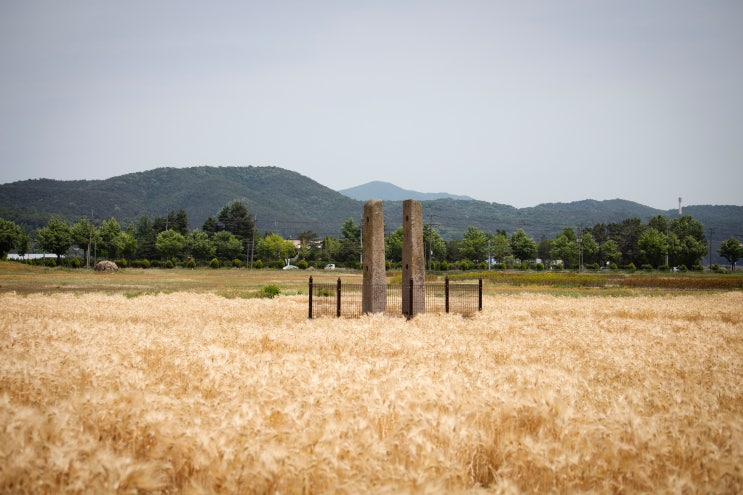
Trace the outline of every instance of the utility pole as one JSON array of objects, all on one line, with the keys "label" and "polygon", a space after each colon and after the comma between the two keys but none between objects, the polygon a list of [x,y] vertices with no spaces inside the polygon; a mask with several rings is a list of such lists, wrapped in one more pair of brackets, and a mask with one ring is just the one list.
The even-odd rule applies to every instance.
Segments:
[{"label": "utility pole", "polygon": [[430,214],[429,229],[429,247],[428,268],[429,272],[431,269],[431,264],[433,253],[433,243],[432,245],[433,237],[433,214]]},{"label": "utility pole", "polygon": [[93,223],[94,213],[92,209],[91,211],[91,223],[89,231],[89,242],[87,248],[86,264],[86,268],[90,269],[91,243],[92,245],[93,237],[93,233],[94,227]]},{"label": "utility pole", "polygon": [[254,214],[254,224],[253,228],[251,244],[250,262],[249,266],[252,271],[253,265],[254,253],[255,243],[255,239],[257,228],[257,216],[258,215]]},{"label": "utility pole", "polygon": [[712,265],[711,261],[712,257],[712,237],[713,231],[712,227],[709,227],[709,242],[708,257],[709,255],[708,269],[710,270],[712,269]]},{"label": "utility pole", "polygon": [[491,239],[492,238],[488,237],[488,260],[487,264],[488,268],[488,272],[491,268],[492,261],[491,246]]}]

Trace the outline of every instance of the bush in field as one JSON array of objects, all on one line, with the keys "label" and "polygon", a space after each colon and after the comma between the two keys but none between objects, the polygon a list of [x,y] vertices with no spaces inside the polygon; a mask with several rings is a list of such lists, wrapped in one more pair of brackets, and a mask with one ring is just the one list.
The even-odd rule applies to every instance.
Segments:
[{"label": "bush in field", "polygon": [[165,268],[167,269],[171,269],[175,267],[175,265],[171,259],[168,259],[165,263]]},{"label": "bush in field", "polygon": [[262,269],[264,265],[262,260],[258,259],[259,260],[256,260],[254,264],[254,268],[258,269]]},{"label": "bush in field", "polygon": [[308,262],[305,260],[303,259],[298,262],[297,263],[298,268],[303,269],[303,270],[308,268],[309,266]]},{"label": "bush in field", "polygon": [[449,269],[449,263],[445,260],[440,263],[439,268],[442,271],[448,271]]},{"label": "bush in field", "polygon": [[541,262],[537,262],[539,263],[536,263],[535,267],[537,271],[543,271],[544,269],[545,268],[543,263]]},{"label": "bush in field", "polygon": [[626,270],[632,273],[634,273],[637,269],[634,263],[630,262],[625,268]]},{"label": "bush in field", "polygon": [[702,272],[704,271],[704,267],[700,264],[695,264],[694,266],[693,264],[692,270],[698,272]]},{"label": "bush in field", "polygon": [[687,272],[688,270],[688,269],[685,264],[681,264],[680,266],[679,264],[678,270],[681,272]]},{"label": "bush in field", "polygon": [[192,258],[190,258],[185,264],[185,266],[186,268],[195,269],[197,265],[195,260]]},{"label": "bush in field", "polygon": [[216,269],[220,268],[220,264],[219,260],[215,257],[216,258],[212,258],[209,265],[211,268]]},{"label": "bush in field", "polygon": [[472,262],[471,261],[467,259],[462,259],[464,260],[460,260],[458,264],[458,268],[463,271],[469,270],[472,266]]},{"label": "bush in field", "polygon": [[73,268],[80,268],[82,265],[82,261],[77,257],[71,257],[69,258],[65,258],[62,263],[64,267]]},{"label": "bush in field", "polygon": [[143,259],[139,260],[133,260],[131,264],[132,268],[144,268],[142,269],[150,268],[151,265],[149,260],[147,259]]},{"label": "bush in field", "polygon": [[243,266],[243,262],[240,260],[236,258],[232,260],[232,266],[235,268],[240,268]]},{"label": "bush in field", "polygon": [[274,297],[279,295],[281,291],[279,287],[275,285],[271,284],[271,285],[264,286],[261,290],[261,296],[264,297],[272,299]]},{"label": "bush in field", "polygon": [[653,266],[650,264],[643,264],[642,266],[641,264],[641,269],[645,271],[651,271],[653,270]]},{"label": "bush in field", "polygon": [[609,266],[612,271],[617,271],[619,268],[617,264],[618,263],[612,262]]},{"label": "bush in field", "polygon": [[660,265],[656,268],[660,271],[662,271],[666,272],[670,270],[670,269],[669,265],[665,264],[661,264],[663,265]]}]

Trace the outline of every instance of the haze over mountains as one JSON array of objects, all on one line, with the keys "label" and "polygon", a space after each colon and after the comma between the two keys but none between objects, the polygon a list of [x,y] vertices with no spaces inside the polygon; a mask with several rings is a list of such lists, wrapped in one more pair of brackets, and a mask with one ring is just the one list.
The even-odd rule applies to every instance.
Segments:
[{"label": "haze over mountains", "polygon": [[337,191],[353,199],[364,201],[371,199],[379,199],[385,201],[402,201],[408,199],[412,199],[421,201],[441,199],[472,200],[473,198],[463,195],[455,195],[444,192],[438,193],[428,193],[409,190],[401,188],[389,182],[377,181],[373,181],[364,184]]},{"label": "haze over mountains", "polygon": [[[13,221],[30,232],[45,225],[52,215],[59,215],[71,222],[93,215],[96,222],[113,217],[124,227],[135,222],[142,214],[153,218],[165,216],[171,211],[184,209],[191,229],[200,228],[208,217],[215,217],[221,208],[235,200],[242,201],[255,216],[259,232],[273,231],[289,239],[309,229],[322,237],[329,235],[339,237],[342,224],[350,218],[360,225],[364,199],[376,198],[384,200],[385,230],[391,232],[401,225],[402,199],[422,200],[424,221],[433,225],[445,240],[459,239],[469,225],[493,233],[502,228],[509,234],[521,228],[535,240],[553,237],[565,228],[591,227],[596,224],[617,222],[636,217],[646,222],[655,215],[678,216],[678,210],[660,210],[622,199],[598,201],[589,199],[570,203],[546,203],[524,209],[445,193],[424,193],[402,189],[392,184],[376,181],[338,192],[298,173],[276,167],[220,167],[203,166],[186,168],[163,168],[123,175],[104,180],[86,180],[64,181],[45,179],[26,180],[0,185],[0,217]],[[704,224],[705,232],[712,231],[713,252],[721,241],[733,236],[743,240],[743,206],[688,205],[682,210]]]}]

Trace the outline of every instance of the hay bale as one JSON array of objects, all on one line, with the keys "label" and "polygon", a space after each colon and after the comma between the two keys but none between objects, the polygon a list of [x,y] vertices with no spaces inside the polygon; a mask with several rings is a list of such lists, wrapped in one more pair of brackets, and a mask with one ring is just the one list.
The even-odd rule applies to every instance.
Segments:
[{"label": "hay bale", "polygon": [[115,262],[107,260],[102,260],[97,263],[93,268],[97,271],[117,271],[119,268]]}]

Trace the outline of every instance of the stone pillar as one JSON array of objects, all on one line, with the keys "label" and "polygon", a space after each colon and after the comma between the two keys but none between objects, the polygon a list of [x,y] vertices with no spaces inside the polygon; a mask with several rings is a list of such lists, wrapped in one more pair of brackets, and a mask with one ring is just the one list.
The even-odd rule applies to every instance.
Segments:
[{"label": "stone pillar", "polygon": [[[403,290],[402,295],[402,313],[410,318],[425,311],[425,262],[423,242],[423,228],[422,207],[420,202],[415,200],[404,200],[403,205],[403,224],[402,275]],[[413,284],[411,289],[410,284],[411,278]]]},{"label": "stone pillar", "polygon": [[386,311],[386,279],[384,225],[383,205],[381,200],[370,200],[365,203],[362,229],[363,245],[363,257],[362,268],[363,272],[362,287],[362,313],[377,313]]}]

